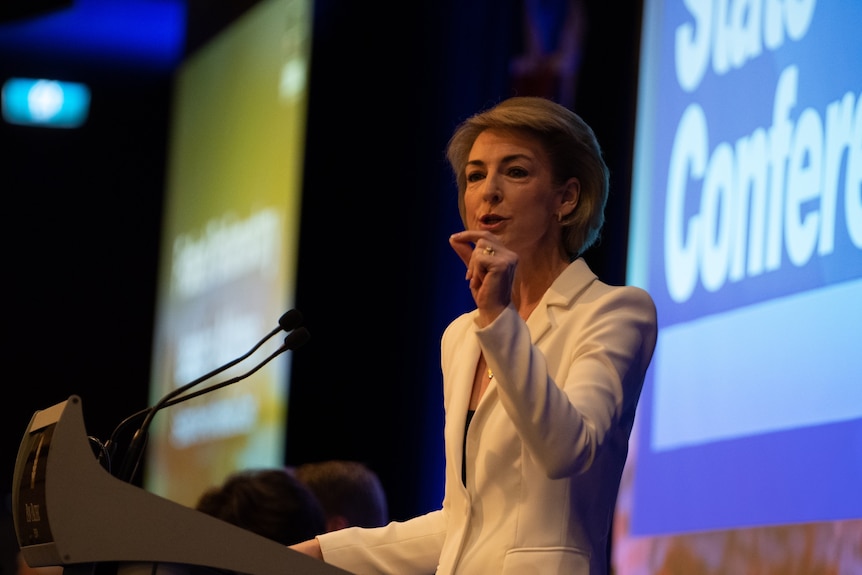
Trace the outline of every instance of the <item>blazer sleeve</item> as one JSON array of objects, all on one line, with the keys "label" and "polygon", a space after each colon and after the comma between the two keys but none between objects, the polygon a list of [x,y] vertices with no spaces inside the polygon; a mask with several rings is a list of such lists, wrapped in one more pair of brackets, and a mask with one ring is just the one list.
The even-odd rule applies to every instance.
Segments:
[{"label": "blazer sleeve", "polygon": [[427,575],[436,571],[445,535],[445,519],[443,510],[437,510],[402,522],[394,521],[385,526],[374,528],[349,527],[317,536],[325,562],[359,575]]},{"label": "blazer sleeve", "polygon": [[[494,372],[502,404],[528,449],[550,478],[557,479],[588,470],[609,434],[619,432],[630,433],[634,412],[655,344],[657,334],[655,306],[647,291],[631,286],[613,287],[596,282],[570,306],[559,311],[555,330],[534,346],[526,324],[510,305],[491,325],[476,330],[481,346]],[[539,346],[544,346],[548,357]]]}]

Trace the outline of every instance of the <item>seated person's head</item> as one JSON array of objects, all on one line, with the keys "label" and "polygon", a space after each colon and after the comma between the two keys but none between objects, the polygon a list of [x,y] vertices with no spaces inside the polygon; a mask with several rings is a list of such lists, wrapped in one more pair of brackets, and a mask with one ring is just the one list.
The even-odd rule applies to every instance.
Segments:
[{"label": "seated person's head", "polygon": [[294,474],[314,491],[326,514],[327,532],[351,526],[368,527],[376,527],[384,525],[388,522],[388,508],[385,493],[378,476],[368,467],[360,462],[335,460],[302,464],[294,469]]},{"label": "seated person's head", "polygon": [[229,475],[221,485],[210,488],[203,493],[195,506],[197,510],[288,546],[309,539],[326,531],[326,521],[323,509],[313,492],[285,468],[242,470]]}]

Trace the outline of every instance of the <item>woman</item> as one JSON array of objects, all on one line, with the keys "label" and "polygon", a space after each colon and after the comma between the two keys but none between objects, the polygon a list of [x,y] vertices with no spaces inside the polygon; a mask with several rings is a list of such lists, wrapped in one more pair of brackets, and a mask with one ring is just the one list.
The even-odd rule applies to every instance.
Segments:
[{"label": "woman", "polygon": [[609,572],[608,537],[636,407],[657,336],[655,307],[648,293],[637,287],[613,287],[599,281],[580,256],[600,235],[608,192],[608,171],[592,129],[575,113],[547,99],[517,96],[468,119],[456,129],[446,151],[457,180],[460,212],[466,229],[449,237],[450,244],[463,261],[476,309],[452,321],[441,340],[445,417],[445,495],[441,509],[413,519],[373,529],[347,528],[292,547],[356,574],[604,574]]}]

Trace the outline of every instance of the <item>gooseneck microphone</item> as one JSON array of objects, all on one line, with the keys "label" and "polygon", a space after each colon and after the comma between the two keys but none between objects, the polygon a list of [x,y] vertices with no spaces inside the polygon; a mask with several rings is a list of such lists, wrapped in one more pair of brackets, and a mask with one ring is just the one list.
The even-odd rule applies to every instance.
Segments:
[{"label": "gooseneck microphone", "polygon": [[303,326],[296,329],[285,337],[283,344],[266,358],[250,370],[240,375],[222,382],[203,388],[203,389],[174,398],[161,404],[160,409],[168,407],[217,390],[247,378],[259,370],[277,356],[286,351],[298,349],[310,340],[310,332]]},{"label": "gooseneck microphone", "polygon": [[[303,320],[301,313],[294,308],[283,314],[278,321],[279,326],[271,331],[245,354],[168,393],[152,406],[136,413],[122,421],[113,432],[103,451],[109,454],[113,451],[116,437],[121,429],[142,417],[144,418],[140,426],[135,432],[123,458],[123,464],[116,477],[130,483],[137,471],[147,440],[148,429],[156,413],[162,409],[240,381],[250,376],[283,352],[301,347],[309,340],[310,334],[305,327],[300,327]],[[249,371],[241,375],[192,393],[185,394],[192,388],[212,378],[248,358],[266,342],[281,331],[290,332],[278,349]],[[110,472],[110,460],[108,466]]]}]

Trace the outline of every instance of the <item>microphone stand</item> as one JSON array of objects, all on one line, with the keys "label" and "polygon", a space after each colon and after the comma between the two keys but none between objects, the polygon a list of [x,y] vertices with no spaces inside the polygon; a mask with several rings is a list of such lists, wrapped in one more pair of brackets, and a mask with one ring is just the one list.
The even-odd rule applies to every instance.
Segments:
[{"label": "microphone stand", "polygon": [[[156,413],[166,407],[244,379],[254,373],[275,357],[288,349],[295,349],[307,342],[310,336],[308,330],[303,327],[293,330],[303,322],[299,310],[291,309],[280,317],[278,326],[265,336],[245,354],[170,392],[164,396],[155,404],[128,417],[119,424],[101,450],[101,454],[105,454],[106,463],[109,471],[111,466],[110,457],[114,450],[115,441],[119,431],[141,417],[145,418],[134,434],[123,458],[123,463],[116,477],[127,482],[131,482],[136,473],[146,444],[148,429]],[[182,397],[177,398],[190,389],[247,359],[267,341],[282,330],[291,331],[280,348],[252,370],[241,376]]]}]

